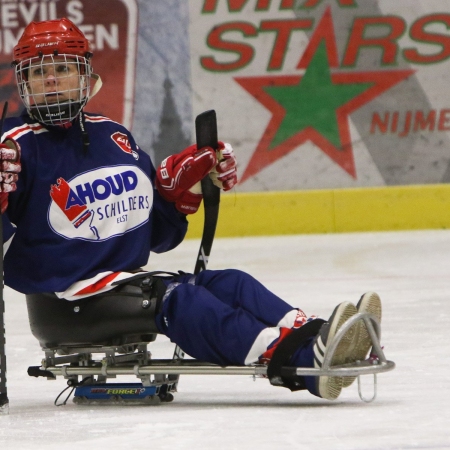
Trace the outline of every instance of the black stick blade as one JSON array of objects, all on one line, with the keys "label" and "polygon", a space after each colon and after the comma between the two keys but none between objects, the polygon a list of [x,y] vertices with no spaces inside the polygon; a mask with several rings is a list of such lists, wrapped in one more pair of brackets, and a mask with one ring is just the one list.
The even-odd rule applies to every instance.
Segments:
[{"label": "black stick blade", "polygon": [[216,114],[215,110],[208,110],[198,115],[195,120],[196,138],[197,148],[200,148],[208,146],[214,148],[212,149],[217,149],[218,145],[218,140],[217,123]]}]

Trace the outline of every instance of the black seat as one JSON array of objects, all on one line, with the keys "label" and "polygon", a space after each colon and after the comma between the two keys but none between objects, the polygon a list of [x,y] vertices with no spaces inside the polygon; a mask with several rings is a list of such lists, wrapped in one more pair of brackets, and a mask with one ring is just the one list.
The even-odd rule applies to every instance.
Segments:
[{"label": "black seat", "polygon": [[58,298],[54,293],[42,293],[26,295],[26,299],[30,326],[32,334],[38,339],[42,348],[53,349],[65,347],[119,346],[127,344],[155,341],[158,331],[155,324],[155,301],[144,300],[141,288],[137,286],[123,285],[110,292],[75,301],[70,301]]}]

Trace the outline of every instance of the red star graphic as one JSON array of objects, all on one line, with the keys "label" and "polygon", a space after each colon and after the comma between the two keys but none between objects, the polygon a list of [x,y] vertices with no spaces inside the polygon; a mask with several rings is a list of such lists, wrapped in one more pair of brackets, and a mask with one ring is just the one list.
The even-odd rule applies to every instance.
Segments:
[{"label": "red star graphic", "polygon": [[[366,83],[367,87],[363,91],[336,107],[335,114],[339,137],[340,145],[336,146],[319,131],[321,127],[312,125],[300,128],[281,142],[279,137],[275,138],[283,122],[289,119],[290,112],[269,93],[271,87],[278,87],[299,86],[314,59],[314,53],[324,40],[328,62],[328,68],[337,66],[337,54],[330,9],[327,9],[310,42],[297,68],[306,67],[306,72],[302,75],[239,77],[234,78],[240,85],[273,114],[242,176],[241,182],[245,181],[307,141],[312,142],[350,175],[356,179],[356,171],[354,161],[349,119],[350,114],[413,74],[414,70],[388,70],[364,72],[338,72],[329,74],[330,86],[339,89],[340,86]],[[328,39],[324,36],[328,33]],[[333,39],[329,38],[331,34]]]}]

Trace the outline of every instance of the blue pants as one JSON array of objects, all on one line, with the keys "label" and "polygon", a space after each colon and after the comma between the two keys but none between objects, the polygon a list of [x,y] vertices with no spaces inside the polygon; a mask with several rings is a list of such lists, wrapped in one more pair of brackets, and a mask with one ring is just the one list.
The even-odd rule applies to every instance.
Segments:
[{"label": "blue pants", "polygon": [[276,327],[282,318],[294,308],[268,290],[258,281],[248,274],[239,270],[230,269],[221,271],[205,270],[195,276],[188,274],[176,277],[176,284],[169,284],[168,292],[163,303],[161,312],[156,316],[156,323],[159,331],[167,336],[188,354],[198,360],[223,365],[244,365],[250,350],[261,332],[269,327]]}]

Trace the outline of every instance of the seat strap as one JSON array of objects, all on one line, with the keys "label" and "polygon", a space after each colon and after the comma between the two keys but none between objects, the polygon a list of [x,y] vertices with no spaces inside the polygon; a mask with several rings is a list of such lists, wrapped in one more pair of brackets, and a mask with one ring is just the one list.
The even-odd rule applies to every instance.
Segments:
[{"label": "seat strap", "polygon": [[131,282],[138,280],[144,279],[148,277],[160,276],[162,278],[169,278],[177,276],[181,275],[178,273],[162,271],[154,271],[150,272],[139,272],[133,276],[113,282],[111,285],[114,286],[119,286],[125,284],[134,284]]}]

